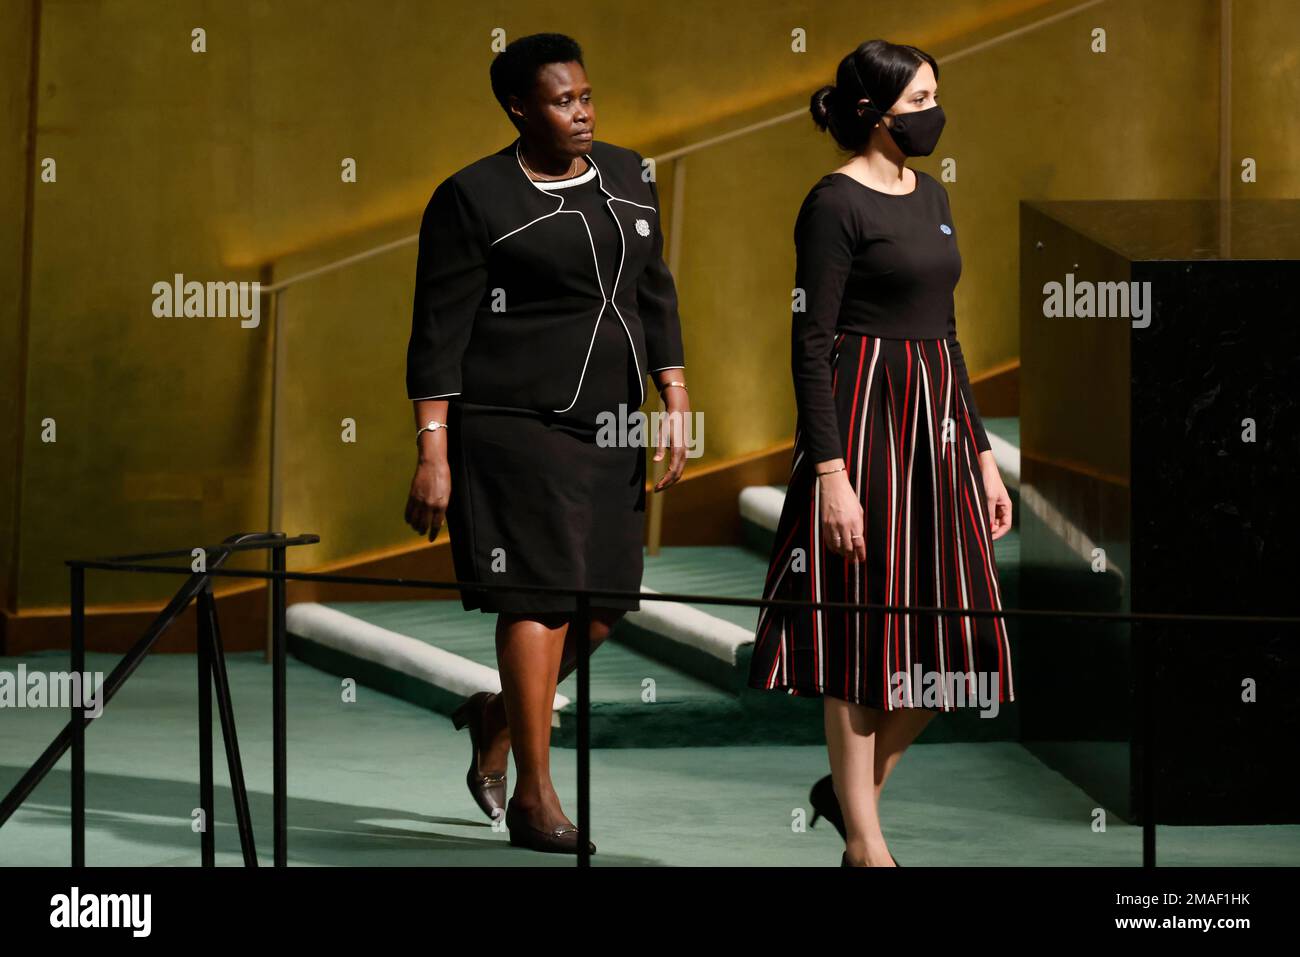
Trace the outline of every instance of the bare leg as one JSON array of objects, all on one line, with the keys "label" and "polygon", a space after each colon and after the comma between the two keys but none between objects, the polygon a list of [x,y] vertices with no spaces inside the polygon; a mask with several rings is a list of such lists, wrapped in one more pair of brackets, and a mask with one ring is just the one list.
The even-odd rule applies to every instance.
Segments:
[{"label": "bare leg", "polygon": [[[483,758],[483,768],[496,767],[486,762],[497,761],[504,768],[506,755],[513,747],[518,776],[512,800],[531,815],[538,826],[548,828],[560,824],[573,825],[561,808],[550,777],[549,756],[551,717],[556,686],[577,667],[577,653],[567,616],[546,616],[533,619],[502,615],[497,620],[497,655],[503,690],[484,711],[487,728],[502,728]],[[624,613],[620,610],[592,608],[588,640],[593,651],[608,636],[614,623]]]},{"label": "bare leg", "polygon": [[[607,637],[616,621],[625,613],[620,609],[591,608],[590,616],[589,642],[592,654]],[[576,669],[578,659],[576,645],[572,635],[566,635],[566,639],[559,677],[561,681]]]},{"label": "bare leg", "polygon": [[502,693],[497,700],[503,705],[509,728],[508,745],[514,753],[517,776],[511,801],[529,814],[537,827],[549,828],[566,823],[551,781],[549,759],[551,721],[555,691],[567,624],[566,616],[543,616],[536,618],[502,614],[497,619],[496,646]]},{"label": "bare leg", "polygon": [[[489,744],[480,755],[480,765],[485,772],[504,770],[510,749],[510,738],[503,695],[497,695],[489,701],[484,710],[484,735]],[[592,608],[591,613],[591,625],[589,633],[590,647],[593,653],[608,636],[617,620],[625,613],[622,609]],[[577,666],[577,656],[572,637],[566,626],[564,648],[557,682],[562,682]],[[498,630],[502,626],[499,619]]]},{"label": "bare leg", "polygon": [[857,866],[894,866],[882,832],[878,815],[875,761],[878,710],[824,695],[824,723],[834,787],[844,818],[846,834],[846,853],[850,864]]},{"label": "bare leg", "polygon": [[885,783],[904,752],[914,741],[935,716],[936,712],[912,708],[889,711],[877,711],[875,754],[875,795],[877,806]]}]

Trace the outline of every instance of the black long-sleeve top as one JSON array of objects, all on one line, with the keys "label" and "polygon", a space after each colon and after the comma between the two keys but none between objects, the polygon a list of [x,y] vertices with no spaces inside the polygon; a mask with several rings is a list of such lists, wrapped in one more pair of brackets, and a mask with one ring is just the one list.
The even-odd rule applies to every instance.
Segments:
[{"label": "black long-sleeve top", "polygon": [[545,189],[526,174],[516,141],[456,172],[437,187],[425,211],[420,231],[411,331],[407,349],[406,386],[408,399],[437,398],[552,412],[569,412],[578,406],[598,326],[610,313],[621,325],[631,346],[641,401],[645,399],[645,375],[685,365],[675,284],[664,261],[657,184],[643,175],[643,159],[636,151],[596,140],[587,159],[620,239],[613,282],[601,272],[587,215],[566,203],[564,189]]},{"label": "black long-sleeve top", "polygon": [[831,351],[837,332],[895,339],[946,339],[959,388],[969,411],[979,452],[991,447],[971,393],[966,366],[957,338],[953,292],[962,268],[946,190],[936,179],[917,169],[914,192],[898,195],[875,190],[842,173],[827,174],[813,186],[800,208],[794,231],[796,250],[796,289],[804,291],[803,301],[796,300],[792,325],[792,368],[800,429],[815,463],[844,457],[832,394]]}]

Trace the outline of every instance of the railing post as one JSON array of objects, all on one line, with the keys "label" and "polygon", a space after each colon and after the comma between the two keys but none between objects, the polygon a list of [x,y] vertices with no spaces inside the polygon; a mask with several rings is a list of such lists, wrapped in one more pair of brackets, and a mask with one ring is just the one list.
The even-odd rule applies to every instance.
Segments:
[{"label": "railing post", "polygon": [[[82,701],[73,700],[71,707],[72,747],[71,806],[71,867],[85,868],[85,716]],[[79,676],[85,674],[85,568],[74,565],[71,569],[70,594],[71,640],[70,669],[72,673]]]},{"label": "railing post", "polygon": [[198,640],[209,644],[212,677],[215,687],[238,830],[245,866],[257,867],[254,835],[250,809],[237,736],[237,729],[223,645],[221,641],[215,602],[209,578],[198,595],[198,610],[201,626]]},{"label": "railing post", "polygon": [[[684,219],[687,163],[684,155],[672,160],[673,184],[670,230],[667,239],[667,262],[670,272],[675,276],[679,274],[683,243],[682,238],[685,234]],[[663,512],[665,505],[665,495],[661,493],[650,493],[648,508],[647,543],[647,555],[659,556],[661,548]],[[658,462],[651,462],[650,481],[655,485],[662,478],[671,462],[671,445],[665,458]],[[659,404],[662,408],[651,411],[653,416],[667,408],[661,398]]]},{"label": "railing post", "polygon": [[200,808],[203,819],[203,830],[201,834],[201,867],[215,867],[215,810],[213,766],[211,693],[212,673],[211,643],[205,639],[207,628],[204,608],[200,605],[198,609],[196,634],[198,685]]},{"label": "railing post", "polygon": [[[266,326],[270,340],[271,364],[269,410],[268,487],[268,503],[267,529],[272,531],[281,527],[284,445],[283,378],[282,373],[285,363],[287,338],[280,330],[280,298],[282,290],[271,288],[269,292],[264,292],[267,301]],[[268,639],[265,651],[266,661],[270,662],[275,654],[270,643],[274,626],[272,606],[268,606]],[[263,266],[260,277],[264,288],[273,287],[274,265],[269,263]],[[273,571],[275,554],[272,548],[269,566]]]},{"label": "railing post", "polygon": [[575,651],[578,656],[577,671],[578,695],[577,720],[577,788],[578,848],[577,867],[590,867],[589,841],[590,837],[590,665],[590,611],[588,594],[583,591],[577,593],[577,608],[573,623],[575,632]]},{"label": "railing post", "polygon": [[1151,645],[1153,640],[1150,628],[1143,628],[1140,622],[1133,626],[1140,637],[1137,641],[1138,675],[1137,684],[1142,746],[1140,763],[1142,834],[1142,858],[1144,869],[1157,867],[1156,858],[1155,741],[1155,710],[1152,700],[1154,693],[1154,658]]},{"label": "railing post", "polygon": [[[273,676],[273,799],[274,867],[287,867],[287,765],[286,720],[286,581],[278,574],[271,582],[272,650]],[[286,549],[282,543],[272,547],[272,572],[283,573],[286,569]]]}]

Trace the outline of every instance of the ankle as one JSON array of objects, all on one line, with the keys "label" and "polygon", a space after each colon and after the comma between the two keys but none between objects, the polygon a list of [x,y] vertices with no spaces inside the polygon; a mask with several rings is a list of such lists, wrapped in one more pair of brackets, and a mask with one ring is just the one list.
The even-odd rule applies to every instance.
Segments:
[{"label": "ankle", "polygon": [[534,811],[551,805],[555,802],[548,794],[548,790],[543,787],[526,782],[521,780],[516,786],[511,798],[511,803],[519,806],[521,810]]},{"label": "ankle", "polygon": [[508,729],[508,721],[503,694],[499,692],[492,695],[485,703],[483,710],[483,719],[489,730]]}]

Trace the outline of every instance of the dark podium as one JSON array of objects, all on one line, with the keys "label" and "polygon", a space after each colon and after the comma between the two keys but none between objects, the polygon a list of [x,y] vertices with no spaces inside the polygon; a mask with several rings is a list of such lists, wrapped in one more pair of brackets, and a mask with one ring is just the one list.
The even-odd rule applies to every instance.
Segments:
[{"label": "dark podium", "polygon": [[[1020,216],[1022,605],[1028,608],[1262,616],[1300,613],[1300,200],[1023,202]],[[1091,622],[1025,619],[1014,661],[1024,744],[1122,819],[1141,824],[1142,708],[1152,718],[1154,821],[1159,824],[1255,824],[1300,822],[1300,777],[1295,766],[1300,727],[1300,638],[1294,625]]]}]

